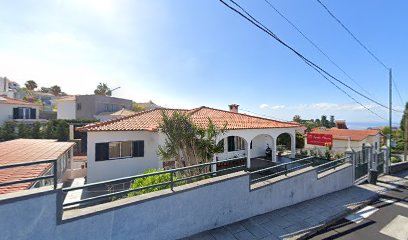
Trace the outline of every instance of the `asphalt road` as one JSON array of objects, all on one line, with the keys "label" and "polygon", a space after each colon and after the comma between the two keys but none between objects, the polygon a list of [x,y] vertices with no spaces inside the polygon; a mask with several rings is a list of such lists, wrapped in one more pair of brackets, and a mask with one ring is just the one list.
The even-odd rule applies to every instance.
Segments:
[{"label": "asphalt road", "polygon": [[394,183],[399,187],[382,195],[379,200],[356,213],[349,216],[341,220],[311,237],[311,239],[351,239],[356,240],[360,239],[364,240],[379,239],[389,239],[408,240],[408,184]]}]

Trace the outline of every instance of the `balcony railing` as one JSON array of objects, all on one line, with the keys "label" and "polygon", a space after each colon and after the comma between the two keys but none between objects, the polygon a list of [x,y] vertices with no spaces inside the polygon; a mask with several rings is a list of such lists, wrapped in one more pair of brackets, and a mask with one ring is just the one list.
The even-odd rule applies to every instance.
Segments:
[{"label": "balcony railing", "polygon": [[32,178],[29,178],[18,180],[7,182],[2,182],[0,183],[0,187],[8,186],[16,184],[31,182],[34,182],[45,179],[53,179],[53,186],[55,190],[57,187],[58,180],[57,173],[57,160],[53,159],[55,160],[45,160],[32,162],[14,163],[15,164],[0,165],[0,170],[7,169],[37,165],[44,164],[52,164],[53,174],[51,175],[40,176]]}]

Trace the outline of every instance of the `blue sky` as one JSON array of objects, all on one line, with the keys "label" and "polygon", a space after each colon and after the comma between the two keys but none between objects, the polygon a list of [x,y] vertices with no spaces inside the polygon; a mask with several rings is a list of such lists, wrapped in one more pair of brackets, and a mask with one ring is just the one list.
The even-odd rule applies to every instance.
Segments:
[{"label": "blue sky", "polygon": [[[385,122],[362,108],[335,88],[286,49],[215,0],[132,1],[128,0],[46,0],[42,1],[23,0],[19,1],[1,1],[0,6],[0,75],[22,83],[31,78],[42,86],[60,85],[64,91],[73,94],[91,94],[99,82],[106,82],[111,88],[121,86],[113,95],[140,101],[152,100],[160,105],[168,107],[190,108],[204,105],[224,109],[231,103],[240,104],[241,108],[281,119],[291,119],[296,113],[307,119],[319,117],[322,113],[352,122]],[[388,72],[370,57],[323,9],[315,0],[269,0],[377,100],[384,103],[388,102]],[[374,1],[370,0],[352,1],[322,1],[378,56],[393,69],[394,76],[404,101],[408,95],[408,70],[406,66],[408,28],[406,28],[408,3],[404,1]],[[320,65],[358,90],[363,91],[335,67],[262,0],[242,0],[237,1],[271,29],[281,38]],[[356,96],[359,100],[382,116],[387,117],[386,111]],[[401,102],[396,94],[394,98],[396,108],[401,108]],[[399,122],[400,114],[393,114]]]}]

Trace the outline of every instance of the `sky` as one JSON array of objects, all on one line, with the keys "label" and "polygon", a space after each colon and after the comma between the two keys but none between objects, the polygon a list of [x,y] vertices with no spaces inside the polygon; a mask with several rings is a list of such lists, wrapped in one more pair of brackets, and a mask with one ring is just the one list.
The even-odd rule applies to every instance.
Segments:
[{"label": "sky", "polygon": [[[35,80],[41,88],[58,85],[68,94],[91,94],[99,82],[107,83],[111,88],[122,87],[113,92],[113,96],[131,99],[140,102],[151,100],[164,107],[183,108],[192,108],[204,105],[227,110],[228,104],[235,103],[240,105],[240,112],[259,114],[281,120],[291,120],[295,113],[305,119],[319,118],[323,114],[352,122],[367,123],[373,125],[385,123],[388,116],[386,110],[350,92],[348,93],[383,118],[379,118],[366,110],[332,85],[304,63],[295,55],[226,7],[219,0],[158,0],[154,1],[142,0],[22,0],[18,1],[6,0],[0,2],[0,75],[23,84],[27,80]],[[388,104],[388,71],[381,66],[342,29],[315,0],[268,0],[312,40],[356,82],[351,80],[321,54],[263,0],[236,0],[248,11],[288,44],[341,80],[363,93],[384,104]],[[408,2],[401,0],[390,1],[352,0],[335,1],[321,0],[355,35],[387,65],[391,68],[402,99],[395,93],[393,100],[395,109],[401,109],[408,96],[407,40]],[[399,122],[401,113],[393,113],[394,122]]]}]

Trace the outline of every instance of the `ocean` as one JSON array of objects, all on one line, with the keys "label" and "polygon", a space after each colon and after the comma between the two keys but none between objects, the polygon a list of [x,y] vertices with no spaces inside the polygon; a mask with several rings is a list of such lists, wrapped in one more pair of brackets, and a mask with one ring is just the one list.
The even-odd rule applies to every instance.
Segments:
[{"label": "ocean", "polygon": [[[387,123],[389,122],[346,122],[348,128],[351,129],[366,129],[370,127],[382,127],[390,125]],[[399,121],[398,123],[394,122],[393,125],[395,127],[399,127]]]}]

